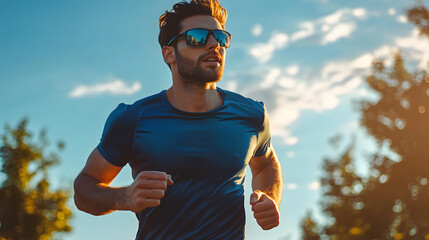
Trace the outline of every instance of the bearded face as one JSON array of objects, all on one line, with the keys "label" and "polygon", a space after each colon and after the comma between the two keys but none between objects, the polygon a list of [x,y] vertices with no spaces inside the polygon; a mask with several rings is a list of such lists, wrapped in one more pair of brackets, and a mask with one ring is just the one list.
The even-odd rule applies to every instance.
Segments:
[{"label": "bearded face", "polygon": [[180,54],[177,48],[175,48],[177,68],[179,73],[185,81],[185,83],[192,84],[197,84],[199,85],[207,83],[215,83],[221,80],[223,74],[224,68],[224,63],[222,58],[219,65],[206,66],[202,63],[209,60],[206,59],[211,55],[220,55],[212,52],[208,53],[202,55],[195,61]]}]

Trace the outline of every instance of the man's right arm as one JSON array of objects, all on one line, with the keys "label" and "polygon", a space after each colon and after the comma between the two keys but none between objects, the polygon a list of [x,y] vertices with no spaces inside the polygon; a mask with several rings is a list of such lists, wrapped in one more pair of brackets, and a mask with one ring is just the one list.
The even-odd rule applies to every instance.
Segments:
[{"label": "man's right arm", "polygon": [[124,187],[112,187],[110,184],[122,168],[114,165],[109,162],[101,155],[96,148],[90,155],[84,168],[80,174],[76,178],[74,184],[74,191],[75,189],[74,200],[76,205],[79,210],[95,215],[102,215],[107,214],[116,210],[129,210],[135,212],[141,211],[148,207],[154,207],[160,205],[160,202],[168,185],[174,184],[170,176],[163,172],[149,171],[141,172],[130,186]]}]

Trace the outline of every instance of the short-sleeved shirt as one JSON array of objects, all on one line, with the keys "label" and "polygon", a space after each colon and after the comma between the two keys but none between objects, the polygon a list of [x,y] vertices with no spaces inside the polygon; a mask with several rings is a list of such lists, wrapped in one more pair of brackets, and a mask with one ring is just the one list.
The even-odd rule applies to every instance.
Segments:
[{"label": "short-sleeved shirt", "polygon": [[147,239],[176,239],[244,239],[245,212],[244,207],[244,184],[246,167],[252,157],[265,154],[270,144],[269,119],[263,104],[235,93],[217,88],[223,100],[223,105],[207,112],[184,112],[171,105],[167,98],[165,90],[159,93],[140,100],[131,105],[121,104],[108,116],[101,140],[97,148],[104,158],[112,164],[121,167],[130,164],[134,178],[142,171],[161,171],[171,175],[175,184],[168,186],[159,206],[145,209],[136,214],[139,221],[139,227],[136,239],[140,240]]}]

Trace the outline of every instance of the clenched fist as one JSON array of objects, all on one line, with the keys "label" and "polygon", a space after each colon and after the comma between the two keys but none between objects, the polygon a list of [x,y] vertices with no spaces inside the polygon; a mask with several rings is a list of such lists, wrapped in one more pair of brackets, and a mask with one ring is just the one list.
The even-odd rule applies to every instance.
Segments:
[{"label": "clenched fist", "polygon": [[161,200],[163,197],[168,185],[172,185],[173,183],[171,176],[163,172],[151,171],[144,171],[139,173],[132,184],[125,189],[125,197],[127,209],[132,211],[136,213],[141,211],[148,207],[154,207],[160,205]]},{"label": "clenched fist", "polygon": [[263,192],[257,190],[252,193],[250,197],[250,203],[252,207],[253,214],[259,226],[264,230],[268,230],[278,226],[280,222],[280,216],[278,208],[276,202]]}]

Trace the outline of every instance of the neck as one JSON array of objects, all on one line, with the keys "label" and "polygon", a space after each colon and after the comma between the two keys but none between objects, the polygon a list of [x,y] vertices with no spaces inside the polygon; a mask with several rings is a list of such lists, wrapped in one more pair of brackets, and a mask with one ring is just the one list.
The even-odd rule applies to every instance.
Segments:
[{"label": "neck", "polygon": [[172,87],[167,90],[167,97],[170,103],[176,108],[183,111],[192,112],[206,112],[218,107],[222,105],[223,101],[221,97],[216,88],[216,83],[208,83],[203,85],[199,85],[183,84],[173,83]]}]

